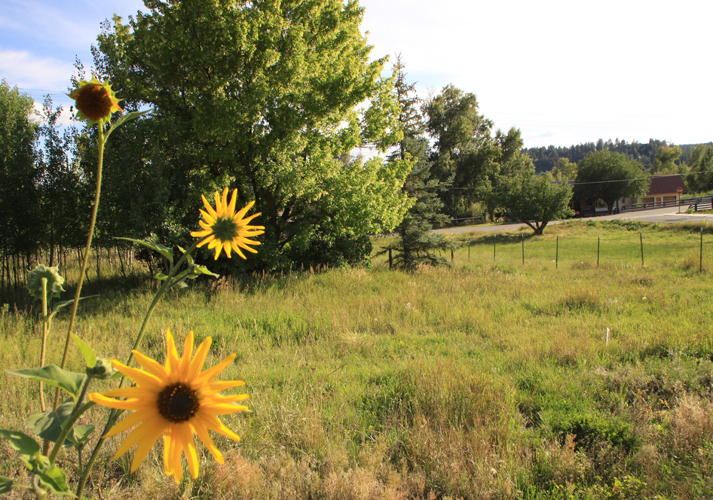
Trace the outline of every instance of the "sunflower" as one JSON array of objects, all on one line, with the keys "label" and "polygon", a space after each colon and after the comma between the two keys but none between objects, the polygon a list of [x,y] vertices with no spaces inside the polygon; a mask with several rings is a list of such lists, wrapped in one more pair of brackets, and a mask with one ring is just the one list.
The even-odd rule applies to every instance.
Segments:
[{"label": "sunflower", "polygon": [[215,249],[215,260],[224,249],[229,259],[231,255],[231,249],[236,251],[242,258],[246,258],[241,248],[253,253],[258,252],[248,245],[260,245],[260,242],[247,239],[264,233],[264,226],[253,226],[249,224],[253,219],[262,214],[258,213],[246,218],[244,217],[248,210],[254,205],[253,201],[236,213],[235,208],[238,189],[234,189],[230,202],[227,201],[228,191],[227,187],[223,190],[222,199],[219,192],[215,191],[215,210],[202,194],[202,198],[206,211],[200,210],[203,220],[198,222],[203,230],[191,232],[191,236],[205,238],[196,246],[200,247],[208,243],[208,249]]},{"label": "sunflower", "polygon": [[100,122],[109,120],[112,112],[117,111],[123,114],[123,110],[119,105],[115,93],[108,82],[100,82],[95,78],[88,82],[84,80],[80,81],[78,87],[69,94],[69,97],[75,100],[78,113],[78,118],[82,120],[87,120],[88,125],[92,125]]},{"label": "sunflower", "polygon": [[90,394],[89,399],[97,404],[118,409],[135,411],[113,427],[104,437],[112,436],[136,426],[124,441],[114,456],[116,460],[138,443],[131,467],[131,472],[135,471],[158,439],[163,435],[163,458],[165,473],[173,476],[178,484],[181,480],[183,473],[181,458],[185,451],[190,473],[194,478],[198,478],[199,462],[193,436],[197,435],[220,464],[224,463],[224,457],[212,442],[208,429],[238,441],[240,437],[225,426],[217,416],[247,410],[246,406],[232,404],[247,399],[247,395],[222,396],[218,394],[222,390],[243,385],[243,381],[226,381],[218,382],[213,380],[236,358],[234,353],[213,367],[201,372],[212,341],[209,336],[202,342],[192,358],[194,335],[191,331],[185,341],[183,355],[179,359],[172,334],[166,330],[167,358],[164,366],[136,351],[132,351],[143,370],[129,367],[115,360],[111,363],[115,368],[135,382],[137,386]]}]

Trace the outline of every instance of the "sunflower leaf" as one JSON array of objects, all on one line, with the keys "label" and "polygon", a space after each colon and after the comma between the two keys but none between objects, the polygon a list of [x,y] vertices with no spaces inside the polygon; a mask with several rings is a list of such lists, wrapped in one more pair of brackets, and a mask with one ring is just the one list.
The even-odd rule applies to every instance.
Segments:
[{"label": "sunflower leaf", "polygon": [[171,266],[173,266],[173,256],[171,250],[167,247],[163,245],[157,243],[153,243],[142,240],[123,237],[118,237],[115,239],[119,239],[133,242],[139,244],[148,248],[160,254],[168,260]]},{"label": "sunflower leaf", "polygon": [[67,441],[72,445],[81,447],[85,445],[96,428],[94,425],[75,425],[72,429],[67,436]]},{"label": "sunflower leaf", "polygon": [[56,466],[52,466],[42,474],[38,476],[40,481],[51,489],[57,494],[62,495],[76,497],[73,493],[70,492],[64,472]]},{"label": "sunflower leaf", "polygon": [[[56,442],[62,430],[62,424],[71,414],[74,407],[74,403],[71,399],[58,406],[56,410],[48,412],[35,414],[29,417],[26,423],[27,427],[35,434],[41,438],[52,442]],[[68,446],[71,444],[66,442],[63,445]]]},{"label": "sunflower leaf", "polygon": [[186,251],[181,246],[177,246],[177,247],[181,252],[181,253],[185,254],[187,262],[188,262],[189,266],[193,264],[194,262],[194,260],[190,253],[186,255]]},{"label": "sunflower leaf", "polygon": [[167,279],[168,277],[167,275],[161,272],[158,272],[155,276],[154,278],[157,280],[162,281]]},{"label": "sunflower leaf", "polygon": [[85,374],[76,373],[63,370],[54,364],[40,368],[35,368],[15,370],[4,370],[8,373],[32,380],[40,381],[62,389],[66,391],[76,400],[83,382],[87,378]]},{"label": "sunflower leaf", "polygon": [[129,121],[137,118],[152,111],[153,110],[147,110],[145,111],[137,111],[128,113],[122,116],[112,124],[111,128],[106,132],[105,137],[105,142],[112,132],[119,127],[125,123]]},{"label": "sunflower leaf", "polygon": [[23,433],[18,431],[0,430],[0,434],[8,439],[12,448],[20,454],[23,461],[38,456],[40,452],[40,446],[33,438]]},{"label": "sunflower leaf", "polygon": [[[68,305],[72,304],[74,301],[74,299],[70,299],[72,300],[63,301],[55,303],[53,307],[52,311],[50,315],[50,318],[54,316],[61,309]],[[90,295],[92,296],[80,297],[79,299],[80,301],[86,299],[96,297],[100,295]]]},{"label": "sunflower leaf", "polygon": [[192,273],[195,275],[194,278],[202,274],[212,276],[216,278],[220,278],[220,275],[212,272],[205,266],[198,265],[194,265],[191,269]]},{"label": "sunflower leaf", "polygon": [[72,333],[71,336],[72,338],[78,346],[86,362],[87,368],[93,368],[96,364],[97,359],[96,355],[91,347]]},{"label": "sunflower leaf", "polygon": [[2,494],[6,493],[10,491],[14,483],[12,480],[6,477],[2,476],[0,476],[0,494]]}]

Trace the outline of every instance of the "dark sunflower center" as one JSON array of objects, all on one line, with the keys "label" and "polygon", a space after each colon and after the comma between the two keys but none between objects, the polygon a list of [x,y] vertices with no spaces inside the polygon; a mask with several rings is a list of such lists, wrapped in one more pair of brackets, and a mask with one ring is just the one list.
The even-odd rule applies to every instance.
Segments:
[{"label": "dark sunflower center", "polygon": [[158,394],[158,411],[163,417],[173,423],[179,423],[184,422],[192,418],[197,412],[200,406],[199,400],[196,391],[181,382],[168,386]]},{"label": "dark sunflower center", "polygon": [[91,120],[98,120],[110,114],[112,106],[112,102],[108,92],[102,85],[96,84],[87,84],[79,90],[76,101],[76,106],[85,116]]},{"label": "dark sunflower center", "polygon": [[238,227],[232,218],[219,217],[212,227],[214,237],[222,242],[230,242],[234,240],[234,238],[238,236]]}]

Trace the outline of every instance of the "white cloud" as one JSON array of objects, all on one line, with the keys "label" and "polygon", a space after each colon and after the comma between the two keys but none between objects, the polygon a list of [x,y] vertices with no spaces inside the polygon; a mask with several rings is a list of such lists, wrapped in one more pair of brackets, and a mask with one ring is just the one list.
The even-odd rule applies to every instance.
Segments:
[{"label": "white cloud", "polygon": [[27,51],[7,50],[0,50],[0,75],[5,78],[10,86],[17,86],[23,89],[53,92],[64,90],[68,87],[70,77],[73,71],[72,63],[52,58],[38,56]]}]

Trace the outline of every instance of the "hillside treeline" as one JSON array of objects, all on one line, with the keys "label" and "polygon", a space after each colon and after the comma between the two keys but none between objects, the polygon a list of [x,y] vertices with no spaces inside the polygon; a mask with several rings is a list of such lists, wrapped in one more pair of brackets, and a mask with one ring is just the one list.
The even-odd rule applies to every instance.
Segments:
[{"label": "hillside treeline", "polygon": [[[665,141],[650,139],[648,143],[640,143],[636,141],[629,142],[617,139],[613,141],[610,139],[606,141],[600,139],[596,142],[589,142],[567,147],[557,147],[553,146],[532,148],[524,148],[523,152],[531,157],[538,173],[551,171],[561,157],[573,163],[577,163],[589,154],[606,149],[610,151],[623,154],[629,159],[637,161],[643,165],[644,169],[650,170],[655,166],[656,154],[660,147],[670,147],[674,145]],[[690,165],[692,152],[698,144],[677,145],[681,148],[681,157],[675,162],[678,164],[685,163]],[[712,141],[705,145],[713,145]]]}]

